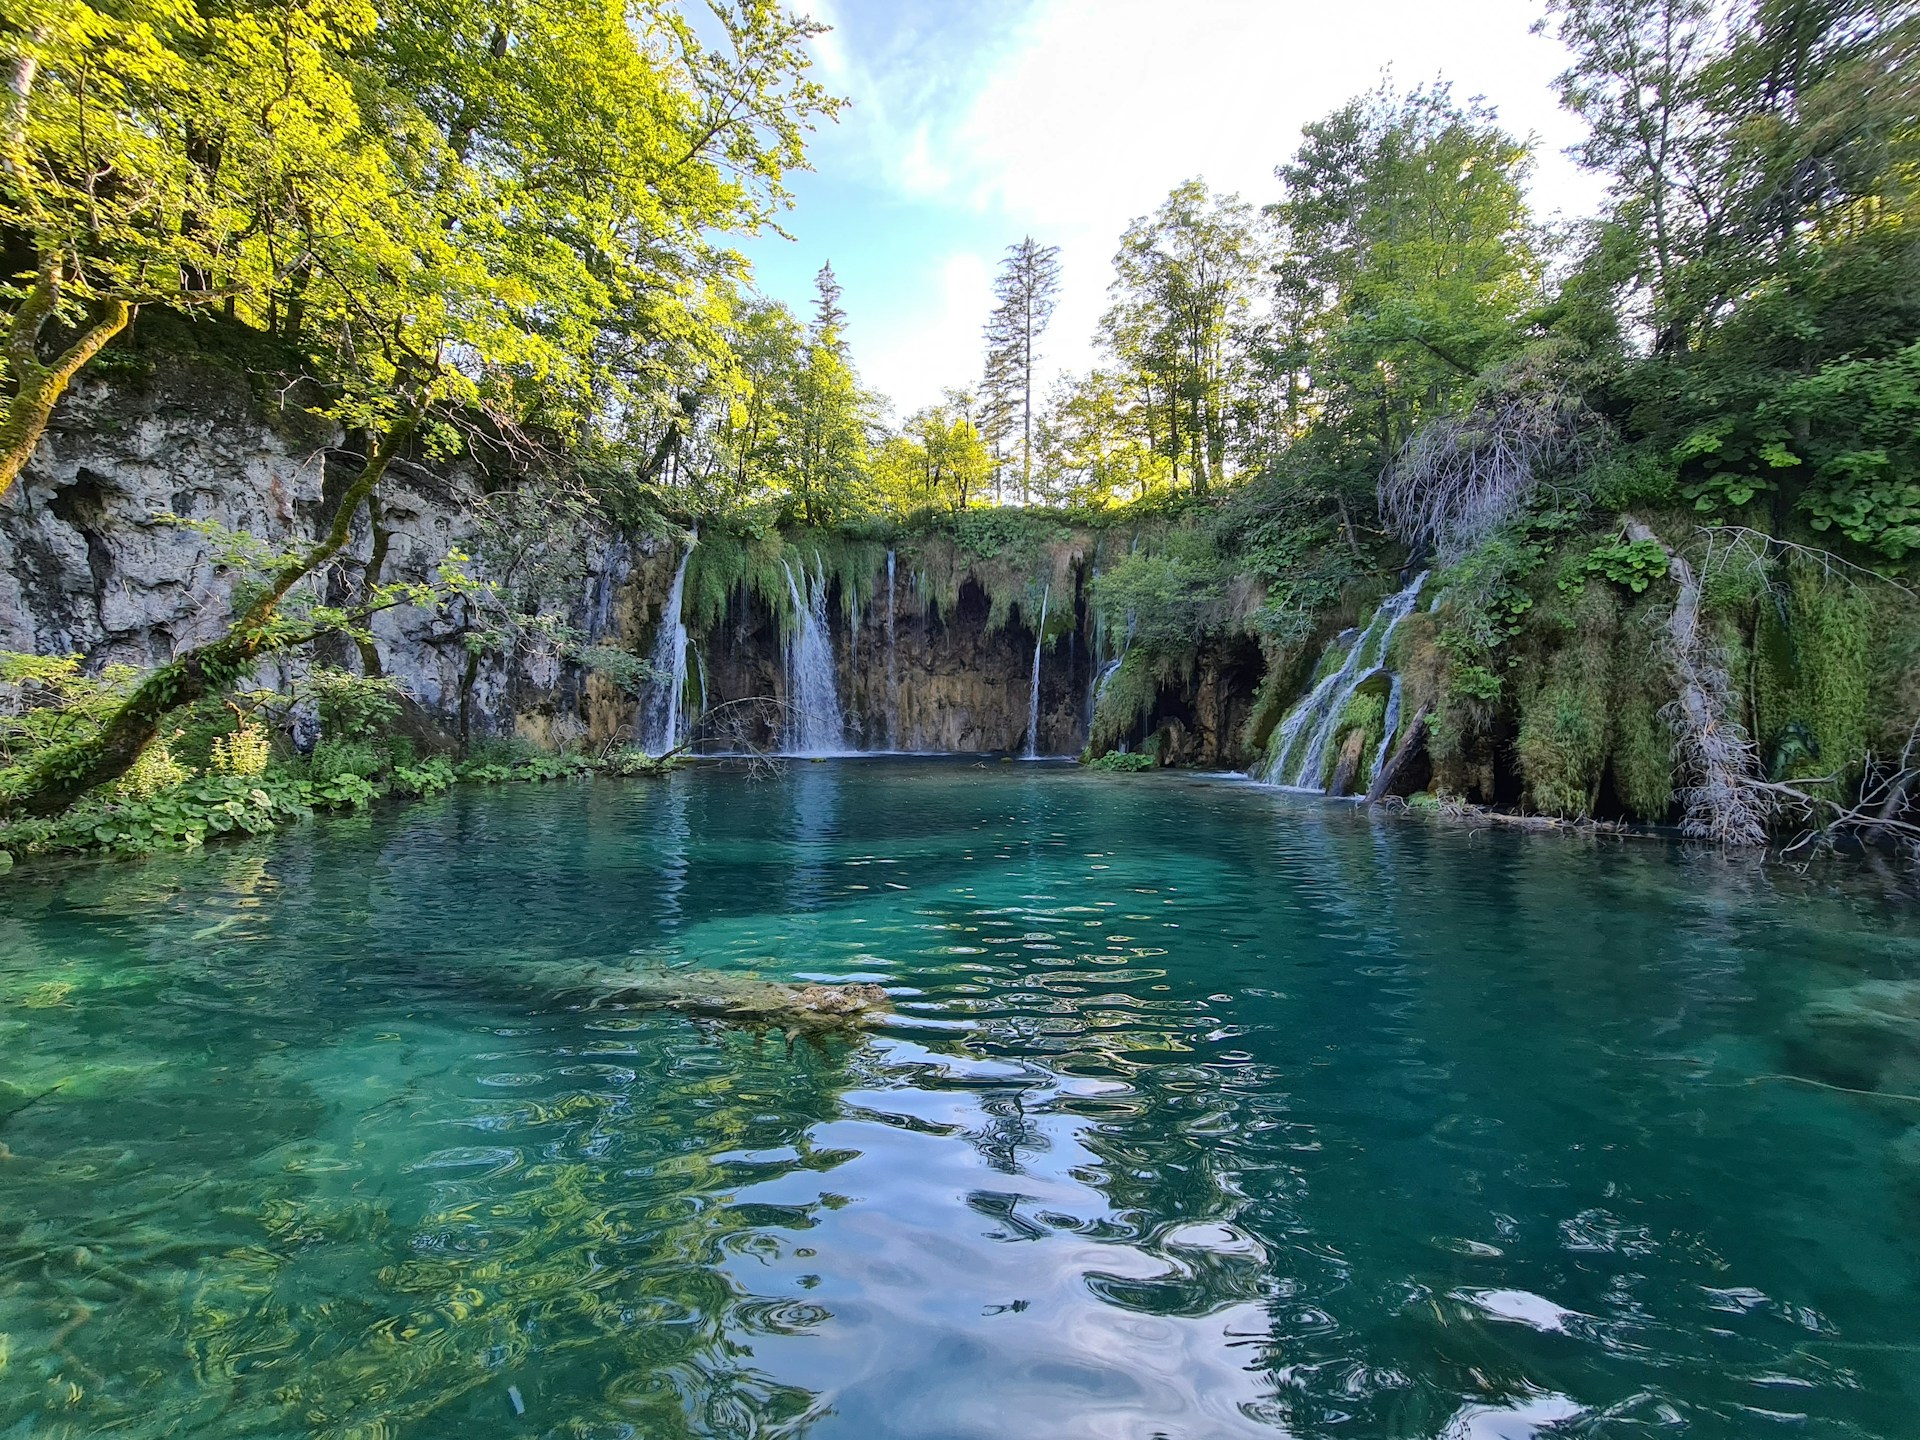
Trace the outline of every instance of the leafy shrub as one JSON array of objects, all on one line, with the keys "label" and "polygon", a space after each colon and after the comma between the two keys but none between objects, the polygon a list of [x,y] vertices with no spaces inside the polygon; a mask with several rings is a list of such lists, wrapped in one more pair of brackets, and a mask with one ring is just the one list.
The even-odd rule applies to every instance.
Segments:
[{"label": "leafy shrub", "polygon": [[384,677],[368,677],[337,669],[317,668],[307,677],[316,701],[322,737],[343,741],[364,740],[384,732],[401,714],[404,693],[396,682]]},{"label": "leafy shrub", "polygon": [[662,773],[670,767],[670,762],[664,762],[635,747],[625,747],[613,751],[600,762],[599,768],[602,773],[618,777],[648,776]]},{"label": "leafy shrub", "polygon": [[435,756],[415,764],[396,765],[391,774],[389,783],[396,794],[424,797],[444,792],[452,787],[458,778],[453,763],[444,757]]},{"label": "leafy shrub", "polygon": [[1655,580],[1666,577],[1671,563],[1664,547],[1656,540],[1633,541],[1615,540],[1594,547],[1583,556],[1564,565],[1558,584],[1563,593],[1575,595],[1594,577],[1624,586],[1635,594],[1644,593]]},{"label": "leafy shrub", "polygon": [[323,738],[316,745],[308,763],[308,777],[316,783],[326,785],[343,776],[352,776],[369,780],[382,773],[388,763],[381,747],[369,741]]},{"label": "leafy shrub", "polygon": [[266,730],[243,720],[231,733],[213,738],[210,745],[209,765],[217,773],[240,776],[255,776],[265,772],[271,755],[271,746]]},{"label": "leafy shrub", "polygon": [[1150,715],[1159,692],[1160,676],[1158,665],[1148,651],[1136,649],[1127,654],[1118,668],[1098,690],[1088,745],[1089,750],[1096,754],[1105,752],[1122,743],[1131,732]]},{"label": "leafy shrub", "polygon": [[156,739],[147,745],[136,760],[111,788],[116,795],[135,798],[146,798],[179,785],[191,778],[193,772],[174,758],[166,740]]},{"label": "leafy shrub", "polygon": [[378,793],[378,788],[371,779],[348,770],[320,779],[310,779],[301,786],[303,798],[314,809],[350,809],[363,807],[372,801]]},{"label": "leafy shrub", "polygon": [[134,853],[199,844],[209,836],[232,833],[261,834],[308,815],[312,808],[303,786],[284,777],[204,775],[149,797],[121,800],[90,800],[51,820],[22,820],[0,828],[0,846],[13,855],[69,853],[94,850]]},{"label": "leafy shrub", "polygon": [[98,678],[81,673],[81,655],[47,657],[17,652],[0,652],[0,760],[10,767],[26,762],[48,747],[85,737],[95,733],[139,676],[130,666],[109,665]]},{"label": "leafy shrub", "polygon": [[1154,755],[1143,753],[1125,753],[1116,751],[1095,757],[1084,762],[1087,768],[1104,772],[1129,773],[1150,771],[1158,767]]},{"label": "leafy shrub", "polygon": [[1809,426],[1807,449],[1812,482],[1798,503],[1815,530],[1837,529],[1850,539],[1895,560],[1920,547],[1920,342],[1882,360],[1840,360],[1788,386],[1770,409],[1782,425],[1798,419]]}]

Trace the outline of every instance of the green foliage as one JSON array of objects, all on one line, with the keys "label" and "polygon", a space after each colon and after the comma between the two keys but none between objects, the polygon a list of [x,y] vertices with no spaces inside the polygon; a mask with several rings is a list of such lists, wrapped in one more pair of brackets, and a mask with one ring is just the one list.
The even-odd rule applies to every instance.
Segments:
[{"label": "green foliage", "polygon": [[307,774],[316,783],[327,784],[346,776],[370,780],[387,768],[388,758],[382,748],[370,740],[347,740],[324,737],[317,742],[308,763]]},{"label": "green foliage", "polygon": [[390,777],[391,787],[396,794],[425,798],[451,789],[458,777],[452,761],[443,756],[434,756],[416,763],[395,765]]},{"label": "green foliage", "polygon": [[1567,641],[1551,655],[1538,682],[1521,693],[1517,752],[1531,805],[1542,812],[1563,817],[1593,815],[1612,742],[1614,638],[1619,628],[1620,608],[1616,592],[1589,585],[1580,595]]},{"label": "green foliage", "polygon": [[1455,718],[1468,723],[1484,718],[1484,711],[1499,701],[1503,691],[1503,675],[1521,662],[1506,648],[1524,627],[1537,602],[1527,582],[1542,569],[1550,550],[1545,542],[1526,530],[1499,532],[1437,576],[1433,584],[1441,626],[1436,642],[1451,660],[1445,698],[1468,702],[1470,713]]},{"label": "green foliage", "polygon": [[[1834,793],[1843,795],[1861,770],[1878,728],[1871,710],[1875,623],[1872,599],[1863,589],[1808,562],[1788,565],[1783,596],[1773,595],[1759,608],[1753,657],[1756,739],[1782,779],[1811,780],[1837,775]],[[1783,745],[1791,735],[1798,743]]]},{"label": "green foliage", "polygon": [[16,858],[96,850],[132,854],[199,844],[213,835],[265,833],[310,814],[311,803],[302,784],[287,777],[247,777],[208,775],[148,796],[118,800],[95,798],[52,820],[18,821],[0,828],[0,846]]},{"label": "green foliage", "polygon": [[136,799],[146,799],[182,784],[191,778],[193,772],[174,758],[166,741],[156,740],[147,745],[139,757],[111,788],[115,795]]},{"label": "green foliage", "polygon": [[1769,410],[1791,428],[1798,421],[1808,435],[1804,447],[1812,484],[1797,502],[1816,531],[1836,530],[1856,543],[1896,560],[1920,546],[1920,342],[1884,360],[1846,360],[1827,365],[1817,374],[1787,385]]},{"label": "green foliage", "polygon": [[476,753],[456,768],[460,780],[477,784],[541,782],[582,777],[593,773],[598,768],[593,758],[577,753],[552,754],[535,750],[522,743],[504,742],[477,749]]},{"label": "green foliage", "polygon": [[1087,768],[1108,773],[1135,773],[1151,771],[1157,769],[1157,759],[1151,754],[1132,752],[1126,753],[1115,751],[1096,756],[1083,762]]},{"label": "green foliage", "polygon": [[1597,545],[1584,555],[1562,566],[1558,586],[1564,594],[1578,595],[1590,579],[1599,578],[1624,587],[1636,594],[1644,593],[1654,581],[1667,576],[1670,563],[1665,548],[1656,540],[1626,542],[1623,538]]},{"label": "green foliage", "polygon": [[344,742],[364,740],[385,730],[400,715],[404,693],[396,682],[386,677],[369,677],[338,669],[315,667],[307,679],[316,703],[321,732],[326,739]]},{"label": "green foliage", "polygon": [[1189,650],[1217,625],[1229,567],[1201,534],[1182,530],[1169,535],[1167,548],[1158,552],[1135,551],[1098,576],[1091,588],[1091,601],[1100,607],[1109,629],[1119,633],[1132,632],[1134,644],[1150,650]]},{"label": "green foliage", "polygon": [[1113,750],[1150,716],[1159,693],[1162,674],[1160,663],[1145,649],[1134,649],[1129,652],[1098,694],[1087,747],[1089,753],[1097,757]]},{"label": "green foliage", "polygon": [[1383,737],[1387,698],[1384,689],[1365,685],[1349,698],[1336,719],[1320,782],[1323,787],[1331,782],[1342,752],[1356,730],[1362,735],[1362,762],[1354,778],[1353,789],[1364,791],[1370,778],[1372,765]]},{"label": "green foliage", "polygon": [[1662,508],[1672,505],[1680,494],[1671,462],[1648,454],[1643,448],[1618,447],[1608,452],[1583,470],[1575,481],[1585,489],[1595,507],[1606,513],[1622,513],[1648,508]]},{"label": "green foliage", "polygon": [[0,652],[0,760],[8,771],[17,771],[47,749],[92,735],[115,710],[137,678],[137,672],[126,666],[110,666],[97,678],[82,674],[80,655],[45,657],[13,652]]},{"label": "green foliage", "polygon": [[218,773],[240,776],[254,776],[265,772],[271,758],[271,745],[266,730],[249,723],[242,723],[226,734],[215,737],[209,747],[209,768]]}]

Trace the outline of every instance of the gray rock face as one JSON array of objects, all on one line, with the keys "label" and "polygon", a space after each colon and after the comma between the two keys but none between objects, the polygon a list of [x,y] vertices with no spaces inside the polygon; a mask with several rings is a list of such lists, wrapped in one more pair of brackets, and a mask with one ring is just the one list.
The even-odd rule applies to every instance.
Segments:
[{"label": "gray rock face", "polygon": [[[0,648],[47,654],[80,653],[92,671],[118,661],[148,668],[221,633],[232,613],[234,580],[211,536],[162,516],[207,523],[273,547],[310,542],[331,514],[332,498],[359,459],[343,452],[341,432],[294,410],[270,424],[240,376],[184,366],[136,383],[82,382],[62,403],[33,461],[0,509]],[[548,647],[535,645],[513,655],[484,655],[470,677],[463,614],[401,607],[376,615],[371,625],[383,667],[451,734],[500,735],[527,728],[543,742],[585,737],[588,726],[583,678]],[[476,550],[469,475],[404,464],[382,486],[383,580],[429,581],[451,549]],[[362,513],[346,552],[319,582],[341,596],[363,576],[373,550],[372,528]],[[593,554],[614,558],[617,548],[608,534],[582,558],[575,623],[584,623],[600,579]],[[273,685],[307,662],[293,658],[267,666],[260,682]],[[323,643],[321,658],[345,663],[351,647]]]},{"label": "gray rock face", "polygon": [[[339,431],[292,407],[269,414],[240,375],[185,363],[142,380],[84,381],[66,398],[20,483],[0,506],[0,649],[83,656],[91,671],[118,662],[148,668],[221,633],[233,612],[234,577],[210,535],[162,516],[200,523],[276,548],[313,541],[360,461]],[[969,580],[945,615],[917,598],[903,572],[890,627],[882,593],[850,624],[833,604],[832,649],[851,748],[931,751],[1019,751],[1027,731],[1035,639],[1024,621],[990,630],[987,596]],[[473,620],[459,601],[442,610],[394,607],[370,622],[381,664],[451,741],[514,734],[546,747],[630,741],[638,704],[606,678],[567,659],[533,627],[508,650],[469,651]],[[574,550],[549,556],[543,612],[592,643],[649,655],[682,546],[675,540],[622,537],[611,532],[564,539]],[[474,514],[479,476],[463,467],[397,463],[380,488],[381,580],[428,582],[451,550],[467,552],[475,578],[517,585],[514,567],[483,546]],[[1040,753],[1070,756],[1085,743],[1095,669],[1086,636],[1086,558],[1068,545],[1053,555],[1053,605],[1083,623],[1045,648],[1039,686]],[[707,703],[786,698],[784,646],[777,617],[741,602],[711,634],[692,637]],[[1232,762],[1250,681],[1202,655],[1184,693],[1166,692],[1153,718],[1172,759],[1214,765]],[[376,548],[373,528],[363,509],[346,550],[316,583],[335,602],[357,593]],[[354,646],[333,637],[316,646],[319,662],[360,668]],[[259,683],[278,687],[312,662],[300,655],[267,665]],[[746,733],[747,743],[778,743],[772,725]]]}]

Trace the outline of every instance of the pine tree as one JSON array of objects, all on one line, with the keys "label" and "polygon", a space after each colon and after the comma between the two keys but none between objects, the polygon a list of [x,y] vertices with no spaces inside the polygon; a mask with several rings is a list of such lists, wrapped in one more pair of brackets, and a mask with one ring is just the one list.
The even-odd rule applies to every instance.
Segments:
[{"label": "pine tree", "polygon": [[848,316],[841,305],[842,289],[829,262],[823,264],[815,278],[816,298],[813,340],[841,349]]},{"label": "pine tree", "polygon": [[998,302],[985,327],[988,352],[982,390],[987,431],[997,453],[1017,425],[1020,440],[1022,504],[1031,498],[1034,418],[1033,381],[1039,342],[1057,306],[1060,278],[1059,247],[1041,246],[1030,236],[1009,247],[994,289]]}]

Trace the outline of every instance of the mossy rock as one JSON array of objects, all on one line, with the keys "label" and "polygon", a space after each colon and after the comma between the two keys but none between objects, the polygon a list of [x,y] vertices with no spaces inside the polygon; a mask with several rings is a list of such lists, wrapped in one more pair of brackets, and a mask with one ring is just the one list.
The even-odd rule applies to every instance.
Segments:
[{"label": "mossy rock", "polygon": [[783,1029],[812,1033],[856,1029],[871,1022],[891,1008],[887,991],[874,984],[788,984],[751,977],[715,973],[673,972],[631,977],[594,1000],[597,1006],[630,1009],[666,1009],[698,1018],[718,1020],[756,1030]]},{"label": "mossy rock", "polygon": [[1858,1089],[1900,1088],[1920,1075],[1920,982],[1881,980],[1820,992],[1805,1005],[1787,1032],[1786,1043],[1794,1063],[1817,1079]]}]

